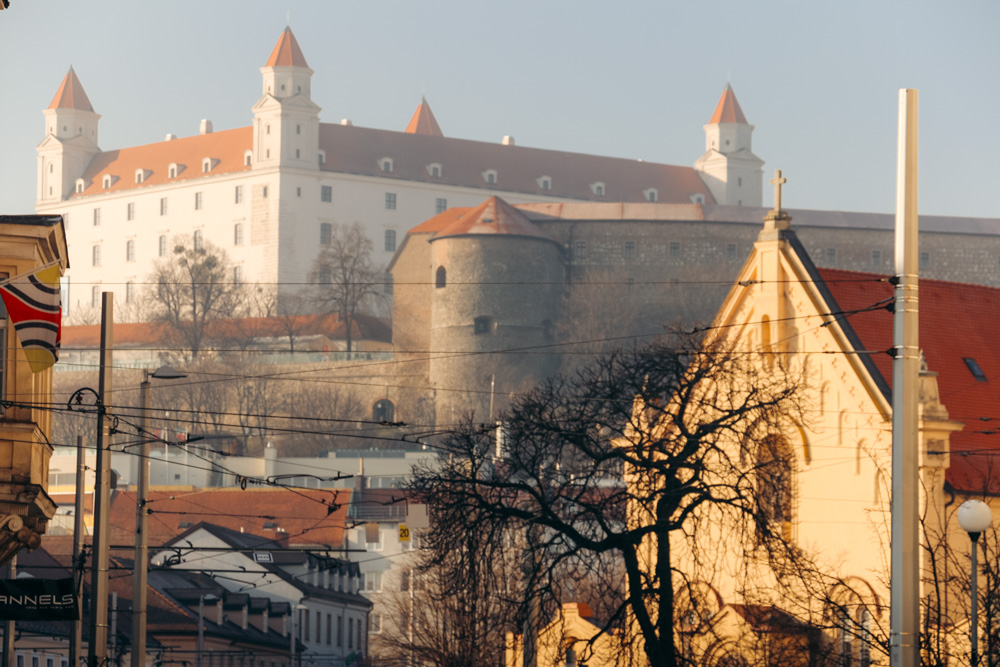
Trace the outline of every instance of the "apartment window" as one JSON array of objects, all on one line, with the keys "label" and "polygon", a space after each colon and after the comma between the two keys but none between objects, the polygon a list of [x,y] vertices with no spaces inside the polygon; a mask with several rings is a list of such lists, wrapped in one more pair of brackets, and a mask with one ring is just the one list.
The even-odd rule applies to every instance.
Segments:
[{"label": "apartment window", "polygon": [[587,254],[587,243],[584,241],[577,241],[574,245],[574,259],[582,259],[586,258]]},{"label": "apartment window", "polygon": [[135,184],[142,184],[144,180],[144,171],[141,169],[135,171]]},{"label": "apartment window", "polygon": [[316,643],[318,644],[322,642],[322,635],[321,631],[322,627],[322,620],[323,616],[321,612],[317,611],[316,616],[316,624],[315,631]]},{"label": "apartment window", "polygon": [[[372,592],[380,592],[382,589],[382,572],[367,572],[365,575],[365,590]],[[381,544],[381,540],[380,542],[376,544]]]},{"label": "apartment window", "polygon": [[92,248],[92,266],[96,267],[101,266],[101,245],[94,245]]},{"label": "apartment window", "polygon": [[337,628],[337,635],[336,644],[339,648],[343,646],[343,617],[338,615],[336,624]]},{"label": "apartment window", "polygon": [[303,642],[310,642],[310,610],[306,609],[302,611],[302,615],[301,622],[304,632]]},{"label": "apartment window", "polygon": [[199,251],[203,249],[203,232],[200,230],[196,230],[193,235],[193,240],[194,250]]},{"label": "apartment window", "polygon": [[234,245],[239,246],[243,245],[243,227],[242,223],[235,223],[233,232],[234,236]]},{"label": "apartment window", "polygon": [[332,225],[329,223],[320,223],[320,245],[330,245],[332,241]]},{"label": "apartment window", "polygon": [[167,254],[167,239],[166,235],[160,235],[158,241],[158,257],[165,257]]},{"label": "apartment window", "polygon": [[930,265],[930,256],[929,252],[919,252],[918,268],[922,270],[928,269]]},{"label": "apartment window", "polygon": [[680,257],[681,253],[681,246],[680,242],[670,242],[669,247],[669,257],[675,259]]},{"label": "apartment window", "polygon": [[624,244],[624,256],[626,260],[631,260],[635,258],[636,252],[636,245],[634,241],[626,241]]},{"label": "apartment window", "polygon": [[162,216],[167,214],[167,198],[160,198],[160,215]]},{"label": "apartment window", "polygon": [[96,207],[93,211],[93,225],[98,227],[101,223],[101,209]]},{"label": "apartment window", "polygon": [[243,281],[243,267],[238,265],[233,267],[233,282],[236,284],[241,284]]},{"label": "apartment window", "polygon": [[211,158],[204,158],[202,164],[202,173],[208,173],[211,168]]},{"label": "apartment window", "polygon": [[385,251],[395,251],[396,247],[396,230],[389,229],[385,230],[384,247]]},{"label": "apartment window", "polygon": [[91,302],[91,306],[95,308],[100,306],[100,287],[96,285],[92,287]]},{"label": "apartment window", "polygon": [[242,202],[243,198],[243,186],[238,184],[235,188],[235,203],[238,204]]},{"label": "apartment window", "polygon": [[348,618],[348,634],[347,636],[348,648],[353,648],[353,636],[354,632],[353,630],[354,618]]},{"label": "apartment window", "polygon": [[135,208],[135,203],[127,203],[127,220],[130,221],[134,220]]},{"label": "apartment window", "polygon": [[871,250],[871,266],[874,268],[881,268],[882,264],[882,255],[880,250]]},{"label": "apartment window", "polygon": [[436,214],[443,213],[448,207],[446,198],[436,198]]},{"label": "apartment window", "polygon": [[372,612],[369,616],[369,629],[371,634],[379,634],[381,631],[381,614]]},{"label": "apartment window", "polygon": [[128,240],[126,244],[126,262],[135,262],[135,240]]},{"label": "apartment window", "polygon": [[252,155],[250,151],[245,152],[244,161],[244,165],[247,166],[251,166],[252,162]]},{"label": "apartment window", "polygon": [[726,256],[728,261],[734,261],[736,258],[736,244],[729,243],[726,247]]},{"label": "apartment window", "polygon": [[196,192],[195,195],[194,206],[195,210],[201,210],[203,203],[203,192]]},{"label": "apartment window", "polygon": [[396,210],[396,193],[385,193],[385,208],[389,210]]},{"label": "apartment window", "polygon": [[742,178],[740,177],[738,177],[737,182],[738,187],[741,187],[742,185]]},{"label": "apartment window", "polygon": [[327,614],[326,619],[326,642],[327,646],[332,645],[332,628],[333,614]]}]

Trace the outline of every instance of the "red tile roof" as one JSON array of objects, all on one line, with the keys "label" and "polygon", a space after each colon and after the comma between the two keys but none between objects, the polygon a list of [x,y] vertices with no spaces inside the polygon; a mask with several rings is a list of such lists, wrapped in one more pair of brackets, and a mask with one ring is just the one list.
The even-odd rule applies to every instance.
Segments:
[{"label": "red tile roof", "polygon": [[[74,193],[70,197],[78,197],[188,180],[226,173],[248,171],[252,168],[245,165],[244,153],[252,147],[252,127],[247,127],[198,135],[140,146],[102,152],[94,158],[84,173],[85,190],[81,193]],[[169,178],[168,167],[172,162],[179,166],[177,176]],[[202,163],[204,158],[210,158],[213,162],[208,174],[203,172]],[[136,183],[136,172],[139,168],[146,172],[141,184]],[[106,190],[103,186],[104,175],[112,175],[112,182]]]},{"label": "red tile roof", "polygon": [[436,233],[446,228],[461,218],[474,208],[471,207],[453,207],[433,217],[410,229],[408,233],[412,234],[419,233]]},{"label": "red tile roof", "polygon": [[[288,537],[289,544],[319,544],[339,547],[342,542],[351,489],[331,489],[229,488],[186,491],[150,491],[148,505],[151,511],[148,521],[150,547],[164,544],[189,528],[180,526],[182,521],[193,526],[205,520],[222,527],[266,537]],[[134,536],[136,497],[134,491],[116,492],[112,501],[110,515],[111,533],[114,544],[125,544],[130,535]],[[283,532],[276,533],[272,528],[263,526],[273,521]],[[334,510],[328,514],[332,502]]]},{"label": "red tile roof", "polygon": [[[965,423],[965,429],[951,435],[951,460],[946,479],[954,487],[964,491],[1000,493],[1000,428],[1000,348],[995,337],[1000,328],[1000,288],[932,280],[919,280],[919,345],[925,356],[929,370],[937,373],[941,401],[948,410],[951,419]],[[820,273],[841,310],[850,310],[867,307],[879,301],[893,296],[893,287],[886,282],[874,282],[883,276],[823,268]],[[873,351],[871,358],[887,385],[892,385],[892,357],[884,352],[892,347],[893,315],[884,309],[849,316],[846,321],[858,336],[864,349]],[[977,381],[964,359],[973,359],[985,374],[986,381]]]},{"label": "red tile roof", "polygon": [[286,26],[266,63],[265,67],[293,66],[300,67],[308,67],[307,63],[295,37],[290,28]]},{"label": "red tile roof", "polygon": [[498,197],[489,197],[482,205],[468,211],[462,216],[436,234],[435,239],[463,235],[499,235],[535,237],[553,241],[517,209]]},{"label": "red tile roof", "polygon": [[70,108],[94,112],[94,110],[74,70],[71,65],[68,71],[48,108],[48,109],[65,108]]},{"label": "red tile roof", "polygon": [[418,134],[441,137],[444,136],[425,97],[415,111],[405,131],[410,134]]},{"label": "red tile roof", "polygon": [[734,92],[728,83],[727,86],[720,99],[714,112],[709,124],[726,123],[737,123],[746,124],[748,123],[737,100]]}]

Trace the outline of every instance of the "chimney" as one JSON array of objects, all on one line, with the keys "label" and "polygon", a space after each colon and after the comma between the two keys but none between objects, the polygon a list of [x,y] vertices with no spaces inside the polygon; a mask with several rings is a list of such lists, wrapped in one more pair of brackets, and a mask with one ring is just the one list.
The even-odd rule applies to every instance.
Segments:
[{"label": "chimney", "polygon": [[172,133],[168,133],[166,136],[165,141],[171,141],[176,139],[177,137],[176,135]]},{"label": "chimney", "polygon": [[206,119],[202,119],[200,125],[200,135],[208,134],[213,132],[213,126],[211,121]]},{"label": "chimney", "polygon": [[340,125],[345,126],[353,126],[353,122],[350,119],[344,118],[340,121]]},{"label": "chimney", "polygon": [[515,138],[510,135],[505,135],[502,140],[502,145],[511,146],[515,146]]}]

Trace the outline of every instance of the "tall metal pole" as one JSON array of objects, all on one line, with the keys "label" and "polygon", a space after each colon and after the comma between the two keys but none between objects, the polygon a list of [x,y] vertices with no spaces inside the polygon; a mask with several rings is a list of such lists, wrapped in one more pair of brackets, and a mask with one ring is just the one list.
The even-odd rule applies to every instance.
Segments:
[{"label": "tall metal pole", "polygon": [[[4,636],[2,648],[2,661],[3,667],[15,667],[15,645],[14,641],[15,629],[15,621],[9,620],[4,622]],[[6,563],[6,578],[12,580],[16,578],[16,554]]]},{"label": "tall metal pole", "polygon": [[202,656],[204,648],[204,594],[201,594],[199,600],[199,614],[198,627],[197,644],[196,667],[202,667]]},{"label": "tall metal pole", "polygon": [[105,401],[112,391],[113,305],[113,293],[103,292],[102,297],[102,311],[99,389],[98,394],[98,421],[96,435],[96,472],[94,499],[94,527],[91,584],[92,588],[88,644],[88,667],[104,667],[107,659],[109,568],[109,547],[110,455],[106,443],[109,438],[106,417],[109,411]]},{"label": "tall metal pole", "polygon": [[[84,531],[85,453],[82,436],[77,435],[77,454],[76,487],[74,517],[73,573],[75,592],[79,595],[82,590],[84,568],[83,557]],[[82,614],[80,618],[74,621],[70,640],[69,667],[79,667],[82,642]]]},{"label": "tall metal pole", "polygon": [[895,237],[895,282],[894,347],[892,407],[891,588],[890,621],[890,658],[892,667],[918,667],[919,634],[918,427],[919,387],[918,292],[917,148],[918,90],[902,89],[899,93],[896,232]]},{"label": "tall metal pole", "polygon": [[973,531],[970,535],[972,544],[971,555],[971,625],[970,630],[971,652],[971,667],[978,667],[979,662],[978,647],[978,587],[977,583],[978,567],[978,541],[981,534]]},{"label": "tall metal pole", "polygon": [[142,411],[140,417],[140,432],[141,444],[138,465],[138,485],[136,503],[136,532],[134,562],[134,582],[132,616],[132,642],[131,667],[143,667],[146,663],[147,591],[148,567],[148,548],[146,499],[148,494],[150,467],[150,443],[147,423],[150,406],[149,390],[150,384],[148,371],[144,371],[144,378],[140,386],[140,402]]}]

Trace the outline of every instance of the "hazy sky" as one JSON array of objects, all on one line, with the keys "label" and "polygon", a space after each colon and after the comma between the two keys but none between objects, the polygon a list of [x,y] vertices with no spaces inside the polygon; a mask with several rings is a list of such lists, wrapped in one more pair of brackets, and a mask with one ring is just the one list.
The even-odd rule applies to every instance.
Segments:
[{"label": "hazy sky", "polygon": [[13,0],[0,18],[0,213],[33,212],[37,174],[35,146],[43,139],[43,115],[69,65],[73,65],[100,119],[100,145],[103,150],[161,141],[166,134],[195,135],[201,118],[211,119],[218,130],[251,124],[251,107],[261,95],[260,71],[288,18],[314,74],[313,95],[325,123],[350,118],[357,125],[401,131],[425,94],[446,136],[494,142],[511,134],[520,145],[690,165],[705,151],[703,129],[728,79],[748,119],[756,126],[753,151],[765,161],[765,179],[778,167],[788,178],[784,199],[786,207],[891,212],[894,208],[897,90],[909,86],[920,90],[920,210],[924,213],[998,218],[1000,66],[1000,3],[990,0],[952,3],[913,1],[628,2],[564,1],[270,1],[202,0],[140,1]]}]

